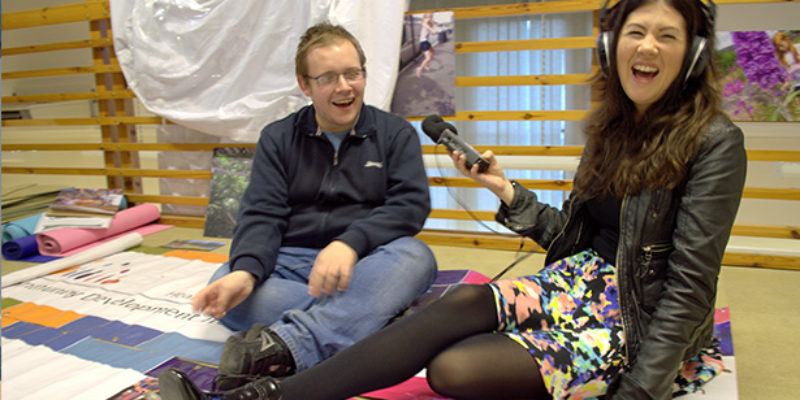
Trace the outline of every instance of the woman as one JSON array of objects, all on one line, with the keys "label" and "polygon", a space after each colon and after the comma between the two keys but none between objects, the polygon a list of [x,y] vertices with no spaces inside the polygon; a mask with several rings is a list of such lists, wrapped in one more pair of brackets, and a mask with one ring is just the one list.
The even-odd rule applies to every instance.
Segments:
[{"label": "woman", "polygon": [[773,37],[773,44],[776,50],[775,53],[780,63],[789,70],[800,67],[800,53],[790,37],[785,32],[777,32]]},{"label": "woman", "polygon": [[430,63],[435,53],[435,50],[430,41],[430,37],[437,32],[433,19],[433,13],[425,13],[420,24],[420,35],[419,40],[420,48],[423,52],[424,57],[422,63],[417,67],[416,72],[417,77],[421,77],[423,70],[427,70]]},{"label": "woman", "polygon": [[712,333],[716,284],[722,257],[740,200],[745,177],[746,161],[742,132],[720,113],[711,68],[695,61],[694,53],[713,50],[713,16],[699,0],[624,0],[609,11],[611,47],[606,76],[598,76],[606,99],[587,120],[588,139],[571,194],[561,210],[540,203],[533,193],[506,179],[498,162],[490,151],[483,155],[491,163],[486,173],[466,169],[463,155],[451,154],[458,169],[495,193],[502,201],[496,220],[548,248],[546,267],[535,275],[483,285],[462,285],[422,311],[392,324],[315,367],[280,381],[266,376],[228,393],[201,393],[185,376],[173,369],[160,374],[162,395],[166,400],[205,398],[242,399],[339,399],[398,383],[425,367],[431,388],[444,395],[460,399],[607,397],[615,399],[669,399],[675,390],[691,390],[711,378],[722,366],[714,357]]}]

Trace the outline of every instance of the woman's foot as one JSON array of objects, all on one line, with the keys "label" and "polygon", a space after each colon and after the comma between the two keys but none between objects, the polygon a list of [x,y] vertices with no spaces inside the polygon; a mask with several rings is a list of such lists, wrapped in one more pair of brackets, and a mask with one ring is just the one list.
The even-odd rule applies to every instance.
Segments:
[{"label": "woman's foot", "polygon": [[170,368],[162,371],[159,375],[159,388],[160,396],[164,400],[282,400],[282,395],[277,382],[274,378],[266,377],[256,380],[238,388],[221,392],[205,392],[201,390],[182,372],[175,369]]}]

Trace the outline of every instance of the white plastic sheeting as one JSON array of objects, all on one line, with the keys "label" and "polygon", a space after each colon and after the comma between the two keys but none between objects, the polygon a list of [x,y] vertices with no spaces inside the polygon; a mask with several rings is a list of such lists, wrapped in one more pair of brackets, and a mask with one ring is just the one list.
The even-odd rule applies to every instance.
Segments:
[{"label": "white plastic sheeting", "polygon": [[367,56],[367,80],[365,102],[388,111],[397,75],[403,16],[409,0],[376,1],[367,0],[110,0],[113,37],[116,53],[128,84],[149,111],[192,129],[240,142],[255,142],[262,127],[310,102],[297,85],[294,73],[294,55],[299,38],[309,26],[324,21],[342,25],[358,38]]}]

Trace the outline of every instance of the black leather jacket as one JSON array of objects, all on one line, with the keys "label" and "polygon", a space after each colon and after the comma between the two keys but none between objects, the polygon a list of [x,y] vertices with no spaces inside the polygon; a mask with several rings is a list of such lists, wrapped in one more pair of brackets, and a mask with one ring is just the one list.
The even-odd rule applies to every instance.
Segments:
[{"label": "black leather jacket", "polygon": [[[645,191],[623,198],[620,215],[620,233],[616,259],[622,318],[626,341],[626,370],[610,388],[609,397],[631,399],[664,399],[672,397],[672,385],[682,362],[696,355],[711,340],[718,277],[722,258],[740,202],[746,173],[746,157],[741,130],[724,117],[720,115],[704,135],[703,142],[696,158],[690,165],[682,185],[672,190]],[[515,194],[510,206],[501,205],[496,220],[516,232],[529,237],[548,250],[546,265],[589,247],[594,228],[588,224],[586,207],[570,197],[560,210],[537,201],[536,194],[515,184]]]}]

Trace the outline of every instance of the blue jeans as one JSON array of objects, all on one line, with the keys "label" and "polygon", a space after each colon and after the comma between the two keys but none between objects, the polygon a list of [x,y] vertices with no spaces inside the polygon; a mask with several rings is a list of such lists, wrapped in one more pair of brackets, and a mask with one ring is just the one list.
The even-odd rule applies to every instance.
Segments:
[{"label": "blue jeans", "polygon": [[[265,323],[286,342],[296,362],[297,372],[309,368],[383,327],[388,321],[406,308],[414,298],[426,292],[436,278],[436,262],[432,252],[424,243],[413,237],[402,237],[377,248],[356,262],[350,284],[346,291],[316,298],[308,296],[308,278],[315,259],[321,249],[281,247],[275,271],[241,303],[227,312],[221,322],[232,330],[247,331],[254,322]],[[211,277],[212,282],[231,272],[227,261]]]}]

